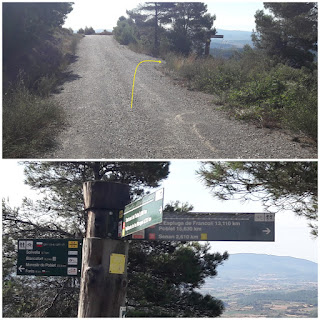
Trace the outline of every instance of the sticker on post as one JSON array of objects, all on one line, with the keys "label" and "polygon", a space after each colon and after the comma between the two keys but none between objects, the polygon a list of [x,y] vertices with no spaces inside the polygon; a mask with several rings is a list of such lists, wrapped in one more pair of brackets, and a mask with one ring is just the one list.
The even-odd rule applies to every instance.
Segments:
[{"label": "sticker on post", "polygon": [[78,258],[76,257],[68,257],[68,265],[77,265],[78,263]]},{"label": "sticker on post", "polygon": [[19,241],[18,246],[19,250],[26,250],[26,241]]},{"label": "sticker on post", "polygon": [[78,241],[68,241],[68,248],[78,248]]},{"label": "sticker on post", "polygon": [[208,240],[208,236],[207,233],[201,233],[201,240]]},{"label": "sticker on post", "polygon": [[124,274],[125,270],[125,264],[126,256],[122,254],[118,254],[112,253],[110,257],[110,262],[109,273],[118,274]]},{"label": "sticker on post", "polygon": [[124,306],[120,306],[120,312],[119,317],[121,318],[125,318],[126,312],[126,307]]},{"label": "sticker on post", "polygon": [[138,231],[132,234],[132,239],[144,239],[145,237],[145,229]]},{"label": "sticker on post", "polygon": [[163,193],[164,189],[159,189],[161,190],[156,191],[155,197],[155,201],[157,201],[163,199]]},{"label": "sticker on post", "polygon": [[[36,248],[42,248],[43,246],[43,242],[41,241],[36,241]],[[32,245],[33,247],[33,244]]]},{"label": "sticker on post", "polygon": [[265,214],[263,213],[255,213],[254,216],[254,221],[257,222],[265,222]]},{"label": "sticker on post", "polygon": [[67,275],[77,275],[78,273],[78,269],[74,267],[68,267],[67,270]]},{"label": "sticker on post", "polygon": [[26,241],[26,249],[29,250],[33,250],[33,241]]},{"label": "sticker on post", "polygon": [[122,222],[121,220],[118,224],[118,237],[121,238],[122,234]]}]

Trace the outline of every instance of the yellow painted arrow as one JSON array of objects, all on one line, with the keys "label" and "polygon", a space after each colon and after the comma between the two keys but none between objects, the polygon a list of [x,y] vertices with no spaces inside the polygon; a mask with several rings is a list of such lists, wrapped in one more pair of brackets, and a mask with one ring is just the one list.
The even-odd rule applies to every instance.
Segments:
[{"label": "yellow painted arrow", "polygon": [[135,78],[137,70],[140,64],[144,62],[154,62],[161,63],[161,61],[151,60],[144,60],[140,62],[139,62],[135,70],[133,81],[132,90],[131,106],[132,109],[133,100],[133,96],[134,88]]}]

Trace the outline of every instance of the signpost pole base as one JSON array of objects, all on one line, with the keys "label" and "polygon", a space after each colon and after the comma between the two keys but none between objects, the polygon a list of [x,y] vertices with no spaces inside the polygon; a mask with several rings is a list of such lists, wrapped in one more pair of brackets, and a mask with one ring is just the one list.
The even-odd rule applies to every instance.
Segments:
[{"label": "signpost pole base", "polygon": [[127,241],[96,238],[85,238],[83,244],[83,254],[82,277],[83,284],[81,287],[78,311],[78,318],[93,317],[119,317],[120,307],[124,307],[125,303],[127,284],[127,274],[126,270],[129,245]]}]

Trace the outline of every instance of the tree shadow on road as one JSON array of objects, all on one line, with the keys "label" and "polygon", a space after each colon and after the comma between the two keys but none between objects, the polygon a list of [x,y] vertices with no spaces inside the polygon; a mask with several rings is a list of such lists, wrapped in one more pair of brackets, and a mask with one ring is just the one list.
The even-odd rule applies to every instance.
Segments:
[{"label": "tree shadow on road", "polygon": [[[79,75],[74,73],[73,71],[67,70],[68,71],[61,72],[59,75],[59,80],[57,84],[57,88],[54,91],[55,94],[61,93],[63,90],[63,85],[66,83],[78,80],[78,79],[83,78]],[[79,57],[75,55],[69,55],[67,59],[68,59],[68,64],[69,66],[77,61]]]}]

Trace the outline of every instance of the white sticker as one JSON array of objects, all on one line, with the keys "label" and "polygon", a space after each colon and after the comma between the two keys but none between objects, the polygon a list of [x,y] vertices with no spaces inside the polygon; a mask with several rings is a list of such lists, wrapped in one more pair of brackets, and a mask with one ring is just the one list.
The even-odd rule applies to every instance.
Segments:
[{"label": "white sticker", "polygon": [[26,241],[26,249],[29,250],[33,250],[33,241]]},{"label": "white sticker", "polygon": [[265,221],[274,221],[275,219],[275,214],[273,213],[266,213],[265,216]]},{"label": "white sticker", "polygon": [[254,216],[254,221],[257,222],[264,222],[265,220],[265,214],[263,213],[255,213]]},{"label": "white sticker", "polygon": [[120,313],[119,317],[121,318],[125,318],[126,312],[126,307],[124,306],[120,306]]},{"label": "white sticker", "polygon": [[68,265],[77,265],[78,263],[78,258],[76,257],[68,257]]},{"label": "white sticker", "polygon": [[72,267],[68,267],[67,270],[67,274],[70,275],[77,275],[78,273],[78,272],[77,268]]},{"label": "white sticker", "polygon": [[78,255],[78,251],[68,251],[68,255]]},{"label": "white sticker", "polygon": [[26,250],[26,241],[19,241],[19,242],[18,246],[19,250]]},{"label": "white sticker", "polygon": [[157,201],[161,199],[163,199],[163,190],[165,189],[161,189],[157,191],[156,192],[155,197],[155,201]]}]

